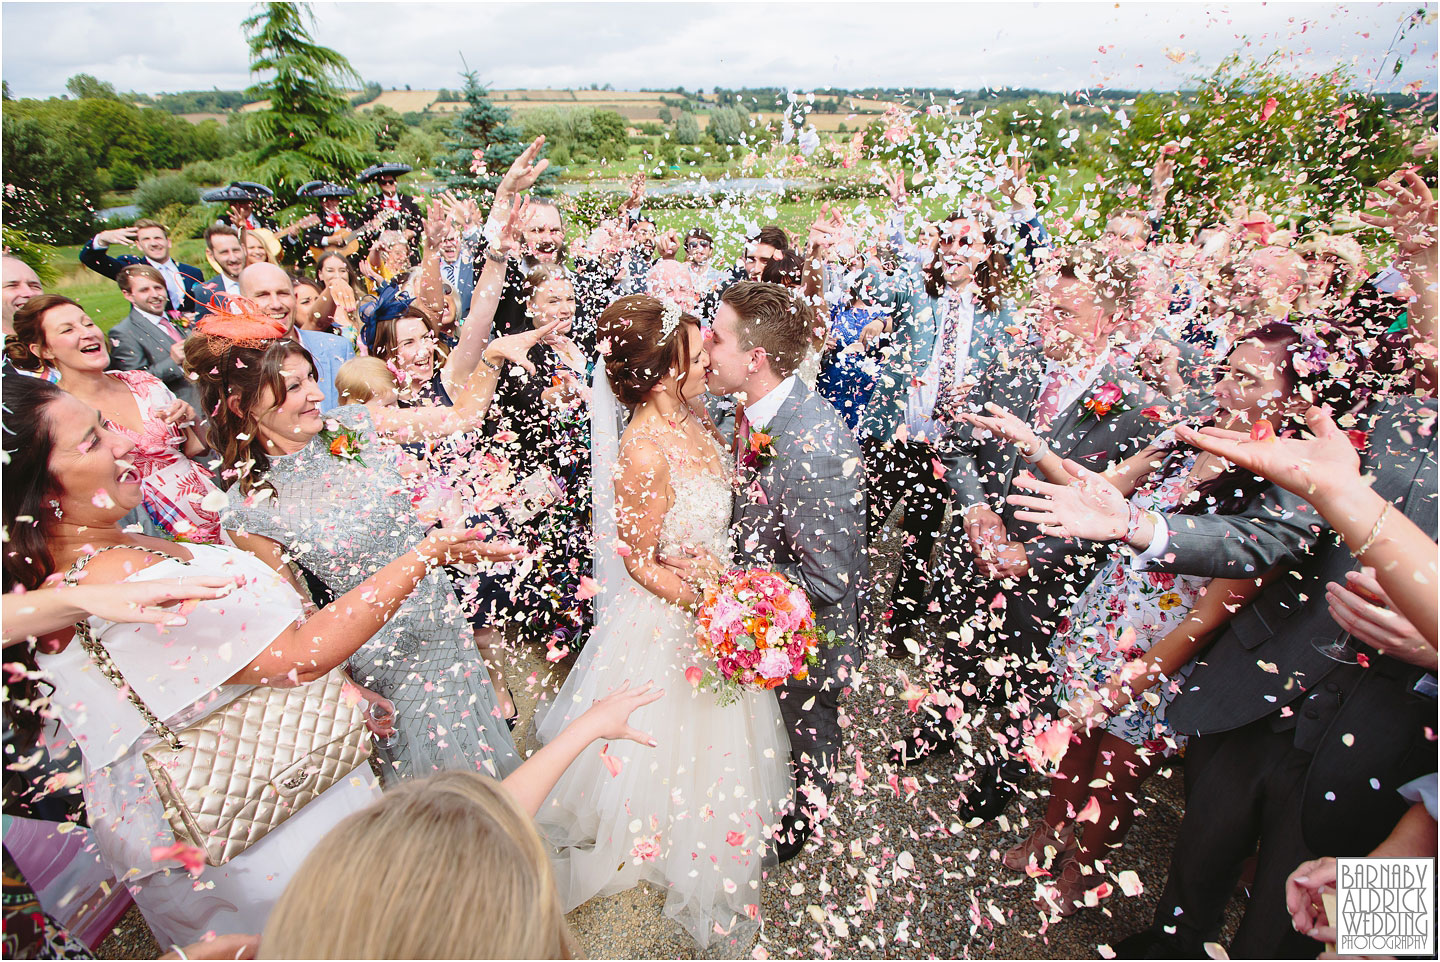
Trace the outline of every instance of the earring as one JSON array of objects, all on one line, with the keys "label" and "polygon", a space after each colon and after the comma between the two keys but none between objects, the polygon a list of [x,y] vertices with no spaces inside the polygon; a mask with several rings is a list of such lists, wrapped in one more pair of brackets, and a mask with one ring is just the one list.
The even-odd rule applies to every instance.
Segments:
[{"label": "earring", "polygon": [[56,518],[58,519],[62,517],[62,512],[60,506],[60,501],[52,499],[49,503],[53,511]]}]

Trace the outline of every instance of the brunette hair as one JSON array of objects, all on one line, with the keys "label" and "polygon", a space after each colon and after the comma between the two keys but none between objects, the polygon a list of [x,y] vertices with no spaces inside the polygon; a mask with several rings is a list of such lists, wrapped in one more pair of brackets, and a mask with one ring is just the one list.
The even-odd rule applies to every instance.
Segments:
[{"label": "brunette hair", "polygon": [[[318,378],[313,358],[303,346],[289,337],[278,338],[262,347],[242,346],[223,337],[195,334],[184,341],[184,367],[189,377],[197,383],[205,410],[211,419],[210,442],[221,454],[222,478],[235,477],[243,494],[268,485],[264,477],[271,465],[259,432],[259,404],[261,396],[268,387],[277,404],[286,396],[282,364],[292,356],[302,356]],[[231,408],[232,399],[240,414]]]},{"label": "brunette hair", "polygon": [[429,333],[433,335],[437,371],[448,358],[449,350],[444,341],[443,336],[431,314],[416,302],[407,307],[404,311],[396,316],[383,318],[376,322],[374,336],[370,349],[372,354],[384,361],[389,362],[393,360],[398,350],[398,340],[397,327],[400,321],[409,318],[414,318],[422,321]]},{"label": "brunette hair", "polygon": [[779,250],[789,250],[791,246],[790,238],[784,229],[776,225],[765,225],[754,236],[747,239],[751,242],[767,244]]},{"label": "brunette hair", "polygon": [[[316,328],[306,327],[298,313],[299,308],[297,304],[296,326],[303,330],[315,329],[330,334],[334,329],[333,316],[335,304],[329,298],[325,285],[316,279],[303,274],[290,274],[293,289],[303,286],[315,292],[320,299],[315,306],[310,309],[307,321],[321,325]],[[324,309],[329,305],[328,313]]]},{"label": "brunette hair", "polygon": [[608,353],[604,352],[607,377],[618,400],[632,409],[642,403],[654,386],[673,370],[686,372],[686,340],[681,332],[693,326],[698,330],[700,320],[691,314],[682,313],[674,331],[662,337],[664,306],[657,298],[644,295],[631,295],[618,298],[609,305],[597,321],[597,337],[602,345],[608,345]]},{"label": "brunette hair", "polygon": [[48,347],[43,328],[43,320],[46,313],[59,306],[68,305],[83,309],[76,301],[62,295],[44,294],[32,298],[16,311],[13,320],[14,336],[6,340],[6,353],[14,366],[24,371],[43,372],[47,366],[34,348]]},{"label": "brunette hair", "polygon": [[782,377],[792,374],[803,360],[814,339],[815,317],[811,306],[784,287],[766,282],[741,281],[729,286],[722,295],[721,302],[730,306],[739,317],[737,336],[741,349],[747,351],[757,347],[764,348],[773,372]]},{"label": "brunette hair", "polygon": [[359,286],[359,276],[357,271],[345,255],[335,250],[323,252],[315,261],[315,272],[318,281],[322,267],[329,261],[333,259],[339,260],[345,267],[347,280],[353,290]]},{"label": "brunette hair", "polygon": [[422,779],[403,781],[365,809],[348,816],[322,838],[296,872],[265,923],[260,958],[492,958],[569,959],[575,951],[545,846],[529,817],[500,783],[475,772],[448,771]]},{"label": "brunette hair", "polygon": [[762,272],[760,280],[766,283],[774,284],[793,289],[799,288],[803,282],[803,260],[800,254],[794,250],[787,249],[780,251],[766,264]]},{"label": "brunette hair", "polygon": [[[1000,241],[994,225],[987,220],[969,217],[958,211],[948,215],[939,225],[965,220],[974,220],[982,225],[982,239],[989,251],[988,257],[974,266],[974,280],[979,290],[978,301],[983,310],[992,314],[1000,310],[1004,296],[1008,293],[1012,272],[1004,247]],[[924,271],[924,282],[927,295],[934,299],[940,297],[945,288],[943,259],[938,253],[930,260]]]},{"label": "brunette hair", "polygon": [[[57,514],[50,502],[56,496],[56,484],[48,466],[55,447],[51,423],[46,413],[49,406],[66,395],[63,390],[45,380],[14,372],[3,378],[3,449],[7,462],[3,492],[4,553],[3,582],[4,592],[40,589],[56,566],[48,542],[47,527]],[[32,750],[45,721],[33,644],[21,644],[6,648],[6,662],[18,662],[29,670],[6,682],[5,714],[21,735],[19,750]],[[11,760],[6,761],[6,809],[11,806]]]},{"label": "brunette hair", "polygon": [[121,269],[116,276],[117,285],[123,293],[130,293],[134,277],[144,277],[158,283],[162,286],[167,286],[165,280],[158,270],[148,264],[131,264]]},{"label": "brunette hair", "polygon": [[227,235],[233,237],[238,241],[242,240],[238,229],[227,224],[216,223],[207,228],[204,233],[204,238],[207,248],[213,250],[212,240],[215,236],[222,235]]}]

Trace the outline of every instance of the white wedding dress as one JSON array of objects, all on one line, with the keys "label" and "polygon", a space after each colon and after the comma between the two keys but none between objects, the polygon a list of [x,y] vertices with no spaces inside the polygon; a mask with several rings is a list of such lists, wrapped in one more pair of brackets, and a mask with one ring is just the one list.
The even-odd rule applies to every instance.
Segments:
[{"label": "white wedding dress", "polygon": [[[745,949],[758,928],[762,858],[769,851],[771,831],[792,795],[789,742],[774,695],[751,691],[729,706],[719,706],[713,693],[695,689],[685,678],[685,668],[702,663],[696,652],[694,616],[641,588],[620,566],[608,565],[601,553],[615,550],[597,530],[597,577],[605,577],[595,630],[538,731],[546,743],[570,721],[627,679],[637,686],[651,679],[666,695],[634,713],[630,725],[655,737],[655,749],[625,740],[589,749],[562,776],[535,820],[555,848],[556,881],[567,912],[595,896],[621,892],[646,879],[666,891],[665,914],[681,925],[701,948],[721,939]],[[701,545],[720,558],[728,559],[732,490],[726,476],[680,463],[672,442],[662,446],[669,462],[674,503],[662,522],[661,546]],[[597,474],[595,488],[608,487],[609,474]],[[604,755],[621,767],[612,776]]]}]

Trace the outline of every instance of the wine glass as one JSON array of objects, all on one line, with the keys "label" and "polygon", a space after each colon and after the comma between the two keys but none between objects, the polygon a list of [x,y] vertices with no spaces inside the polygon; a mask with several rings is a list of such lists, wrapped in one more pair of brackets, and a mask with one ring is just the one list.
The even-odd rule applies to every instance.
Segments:
[{"label": "wine glass", "polygon": [[[368,715],[371,720],[378,725],[394,725],[395,713],[392,705],[384,701],[371,701],[368,708]],[[393,748],[398,742],[398,732],[379,740],[381,746],[385,748]]]},{"label": "wine glass", "polygon": [[1327,641],[1320,639],[1312,640],[1312,645],[1318,652],[1335,661],[1346,664],[1358,664],[1358,652],[1351,643],[1353,638],[1349,632],[1342,632],[1334,641]]}]

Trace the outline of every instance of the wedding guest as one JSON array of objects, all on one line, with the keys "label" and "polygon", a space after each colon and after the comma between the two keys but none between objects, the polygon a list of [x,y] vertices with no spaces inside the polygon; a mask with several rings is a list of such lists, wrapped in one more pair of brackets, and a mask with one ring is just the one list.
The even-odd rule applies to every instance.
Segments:
[{"label": "wedding guest", "polygon": [[[187,367],[198,376],[206,403],[216,410],[213,435],[224,464],[238,466],[222,522],[232,540],[283,572],[286,551],[322,596],[347,592],[390,557],[424,541],[426,526],[419,522],[382,437],[402,439],[450,434],[480,417],[494,392],[495,370],[483,363],[453,408],[396,409],[377,405],[353,405],[320,413],[321,394],[311,358],[282,323],[243,300],[228,305],[234,312],[207,322],[187,342]],[[519,762],[482,660],[475,654],[445,574],[433,570],[403,603],[381,635],[349,659],[356,679],[396,704],[395,742],[380,748],[388,766],[404,777],[452,767],[506,774]],[[497,358],[523,355],[530,345],[523,334],[519,342],[494,342],[486,349]],[[488,549],[491,560],[514,560],[518,550],[506,545]],[[470,724],[454,724],[469,712]]]},{"label": "wedding guest", "polygon": [[25,262],[12,254],[4,253],[0,258],[0,271],[4,272],[0,280],[0,291],[3,291],[3,331],[6,336],[13,334],[13,315],[31,298],[44,293],[40,280],[33,269]]},{"label": "wedding guest", "polygon": [[[172,244],[168,228],[157,221],[142,217],[130,227],[100,232],[84,245],[79,254],[80,262],[103,276],[115,279],[124,267],[134,264],[145,264],[160,272],[168,295],[168,309],[189,313],[194,310],[194,300],[190,295],[192,287],[203,282],[204,278],[200,268],[174,261],[172,254]],[[133,245],[141,251],[142,256],[129,255],[113,256],[107,249],[114,245]]]},{"label": "wedding guest", "polygon": [[884,348],[875,387],[857,429],[865,459],[869,515],[867,531],[870,542],[878,541],[882,525],[899,502],[905,502],[902,543],[886,637],[887,650],[904,657],[906,640],[922,618],[935,578],[928,565],[952,492],[935,466],[943,459],[939,444],[964,394],[970,368],[1010,338],[1005,329],[1012,326],[1011,270],[993,226],[957,211],[943,221],[938,251],[912,289],[901,295],[887,320],[869,322],[870,334],[895,332],[891,346]]},{"label": "wedding guest", "polygon": [[370,197],[363,206],[360,218],[365,224],[378,220],[380,227],[388,231],[399,231],[407,241],[418,241],[422,228],[423,214],[412,196],[398,191],[398,178],[412,170],[405,164],[385,163],[368,168],[359,175],[361,183],[374,182],[379,188],[379,193]]},{"label": "wedding guest", "polygon": [[333,320],[336,306],[333,300],[328,297],[323,282],[303,275],[291,275],[292,287],[295,298],[295,316],[297,329],[332,334],[336,332]]},{"label": "wedding guest", "polygon": [[[119,625],[91,616],[88,627],[122,674],[129,691],[162,721],[179,728],[223,708],[253,685],[287,687],[320,679],[384,628],[390,615],[432,563],[475,559],[486,545],[472,533],[438,533],[383,565],[328,607],[302,622],[301,599],[286,581],[248,553],[225,545],[179,544],[127,533],[117,523],[141,499],[141,487],[127,459],[132,442],[106,428],[93,408],[39,379],[19,378],[5,385],[6,405],[5,589],[38,589],[50,575],[70,571],[87,586],[192,576],[232,579],[236,587],[221,599],[202,603],[187,613],[184,623]],[[49,706],[84,753],[86,816],[104,862],[125,881],[156,937],[164,944],[194,942],[209,932],[258,932],[291,874],[329,828],[379,795],[374,778],[363,764],[223,865],[194,864],[184,873],[171,863],[204,856],[183,844],[170,850],[165,806],[146,767],[147,721],[98,669],[80,644],[72,643],[59,652],[35,656],[11,648],[6,659],[42,669],[55,690]],[[8,683],[8,697],[32,704],[39,684],[30,673]]]},{"label": "wedding guest", "polygon": [[693,286],[702,297],[716,290],[724,283],[725,274],[710,264],[713,255],[714,241],[710,233],[697,226],[686,233],[684,241],[685,262],[691,271]]},{"label": "wedding guest", "polygon": [[[131,469],[140,486],[145,510],[161,531],[170,536],[207,544],[219,542],[219,515],[203,502],[217,492],[210,472],[196,461],[209,449],[195,425],[195,411],[188,402],[178,399],[155,375],[142,371],[107,371],[110,360],[104,335],[76,302],[57,295],[44,295],[31,299],[16,317],[16,336],[8,346],[12,362],[21,370],[45,365],[59,374],[58,386],[101,413],[109,430],[129,440]],[[144,272],[156,274],[149,266],[129,266],[121,273]],[[165,294],[156,276],[153,281],[160,298]],[[98,501],[109,496],[97,491]]]},{"label": "wedding guest", "polygon": [[268,316],[286,328],[288,337],[303,345],[315,363],[323,396],[325,411],[338,406],[338,397],[334,385],[334,377],[340,366],[355,354],[354,349],[346,339],[340,336],[301,328],[296,325],[296,297],[290,276],[278,266],[269,263],[252,265],[244,269],[240,279],[240,295],[255,304]]},{"label": "wedding guest", "polygon": [[205,229],[207,260],[217,273],[214,277],[192,287],[192,294],[196,303],[195,309],[197,317],[202,316],[210,311],[210,302],[218,294],[240,295],[241,291],[239,277],[245,266],[246,252],[238,231],[230,226],[217,224]]},{"label": "wedding guest", "polygon": [[241,241],[246,253],[246,266],[256,263],[264,263],[279,264],[281,254],[281,243],[273,232],[263,227],[245,228],[240,231]]},{"label": "wedding guest", "polygon": [[123,297],[131,304],[130,313],[110,330],[107,336],[112,369],[126,371],[145,371],[161,380],[172,393],[193,407],[198,405],[198,393],[178,363],[183,356],[183,336],[179,317],[168,309],[165,283],[158,271],[148,265],[130,265],[121,269],[116,279]]}]

